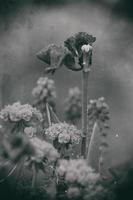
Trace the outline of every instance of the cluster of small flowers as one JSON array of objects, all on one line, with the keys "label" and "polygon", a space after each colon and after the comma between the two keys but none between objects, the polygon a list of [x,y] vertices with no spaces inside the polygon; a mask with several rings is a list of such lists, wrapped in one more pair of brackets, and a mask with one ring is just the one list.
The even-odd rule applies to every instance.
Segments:
[{"label": "cluster of small flowers", "polygon": [[73,87],[75,88],[70,88],[69,91],[68,98],[67,98],[65,103],[66,103],[65,111],[66,119],[67,119],[71,121],[76,120],[74,119],[79,119],[81,116],[81,108],[82,110],[81,101],[81,93],[78,87]]},{"label": "cluster of small flowers", "polygon": [[17,122],[21,120],[23,120],[27,122],[28,122],[32,119],[34,118],[40,121],[42,121],[43,120],[42,115],[37,109],[32,107],[31,105],[27,104],[21,105],[21,103],[20,102],[16,102],[11,105],[9,105],[5,106],[5,108],[1,110],[0,114],[0,118],[5,121],[8,121]]},{"label": "cluster of small flowers", "polygon": [[109,120],[109,107],[105,101],[104,97],[100,97],[102,98],[98,98],[97,100],[90,100],[90,102],[88,106],[88,112],[89,120],[96,121],[98,120],[104,123],[108,120]]},{"label": "cluster of small flowers", "polygon": [[91,167],[88,166],[85,160],[81,159],[74,159],[72,160],[60,160],[59,165],[57,169],[57,175],[59,178],[60,179],[64,178],[65,182],[67,182],[69,186],[69,184],[77,184],[81,186],[86,186],[90,184],[91,185],[95,184],[99,179],[99,174],[96,174]]},{"label": "cluster of small flowers", "polygon": [[33,97],[34,97],[40,101],[43,101],[49,98],[55,98],[56,96],[54,81],[53,80],[48,78],[49,77],[40,77],[37,82],[37,86],[32,90],[32,93]]},{"label": "cluster of small flowers", "polygon": [[53,126],[51,126],[47,129],[46,130],[45,134],[49,136],[50,139],[54,140],[58,138],[58,142],[62,144],[64,143],[66,144],[70,143],[74,143],[79,144],[81,136],[81,131],[78,130],[74,125],[70,125],[64,122],[65,123],[56,123],[51,125]]},{"label": "cluster of small flowers", "polygon": [[35,150],[35,154],[32,158],[33,160],[35,160],[33,159],[42,161],[46,160],[50,163],[55,162],[59,157],[59,155],[57,151],[53,146],[53,145],[36,137],[34,137],[30,139],[30,141]]}]

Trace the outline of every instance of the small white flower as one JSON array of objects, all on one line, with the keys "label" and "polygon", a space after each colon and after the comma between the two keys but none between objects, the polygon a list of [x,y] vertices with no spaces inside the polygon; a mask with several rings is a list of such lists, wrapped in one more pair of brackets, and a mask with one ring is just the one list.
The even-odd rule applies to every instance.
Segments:
[{"label": "small white flower", "polygon": [[31,127],[26,127],[24,130],[24,131],[28,137],[33,137],[37,130],[35,129],[37,128]]},{"label": "small white flower", "polygon": [[64,134],[59,134],[58,139],[59,143],[69,143],[71,138],[70,135],[65,134],[63,133]]},{"label": "small white flower", "polygon": [[92,51],[92,46],[88,44],[89,45],[84,45],[81,47],[82,51],[86,52],[87,54],[91,49]]}]

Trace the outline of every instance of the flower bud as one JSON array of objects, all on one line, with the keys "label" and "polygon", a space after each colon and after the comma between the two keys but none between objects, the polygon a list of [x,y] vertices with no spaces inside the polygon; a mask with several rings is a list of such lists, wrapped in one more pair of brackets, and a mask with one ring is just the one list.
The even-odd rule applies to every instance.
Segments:
[{"label": "flower bud", "polygon": [[92,46],[88,44],[89,45],[84,45],[81,47],[82,51],[87,53],[92,50]]}]

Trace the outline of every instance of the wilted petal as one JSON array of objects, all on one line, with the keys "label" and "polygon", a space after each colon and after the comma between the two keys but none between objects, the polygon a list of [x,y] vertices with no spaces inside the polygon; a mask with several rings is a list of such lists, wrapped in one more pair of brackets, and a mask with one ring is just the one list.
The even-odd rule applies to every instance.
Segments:
[{"label": "wilted petal", "polygon": [[74,36],[71,36],[73,37],[69,37],[65,42],[64,40],[64,45],[70,50],[73,55],[74,56],[78,56],[78,54],[76,48],[76,42],[75,44],[76,41]]},{"label": "wilted petal", "polygon": [[54,73],[56,69],[58,69],[63,63],[63,61],[68,52],[67,48],[62,46],[58,46],[54,44],[49,45],[47,48],[45,48],[43,49],[37,53],[37,57],[41,60],[45,62],[45,63],[49,65],[45,70],[48,72],[50,72]]},{"label": "wilted petal", "polygon": [[36,54],[37,58],[43,61],[49,65],[50,65],[50,51],[51,45],[49,45],[49,46],[44,48],[41,50]]},{"label": "wilted petal", "polygon": [[82,69],[78,62],[79,62],[78,59],[73,56],[71,52],[68,52],[65,57],[63,61],[63,64],[69,69],[74,71],[78,71]]}]

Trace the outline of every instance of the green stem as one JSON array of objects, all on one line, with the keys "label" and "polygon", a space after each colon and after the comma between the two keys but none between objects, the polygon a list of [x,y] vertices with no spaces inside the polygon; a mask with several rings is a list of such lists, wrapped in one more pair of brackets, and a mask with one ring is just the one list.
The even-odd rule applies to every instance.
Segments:
[{"label": "green stem", "polygon": [[82,137],[81,152],[81,156],[86,157],[86,139],[88,131],[88,116],[87,112],[88,98],[88,83],[90,67],[89,65],[90,65],[88,60],[90,59],[89,56],[89,54],[85,52],[83,52],[83,64],[84,68],[83,66],[82,79],[82,133],[83,133]]}]

